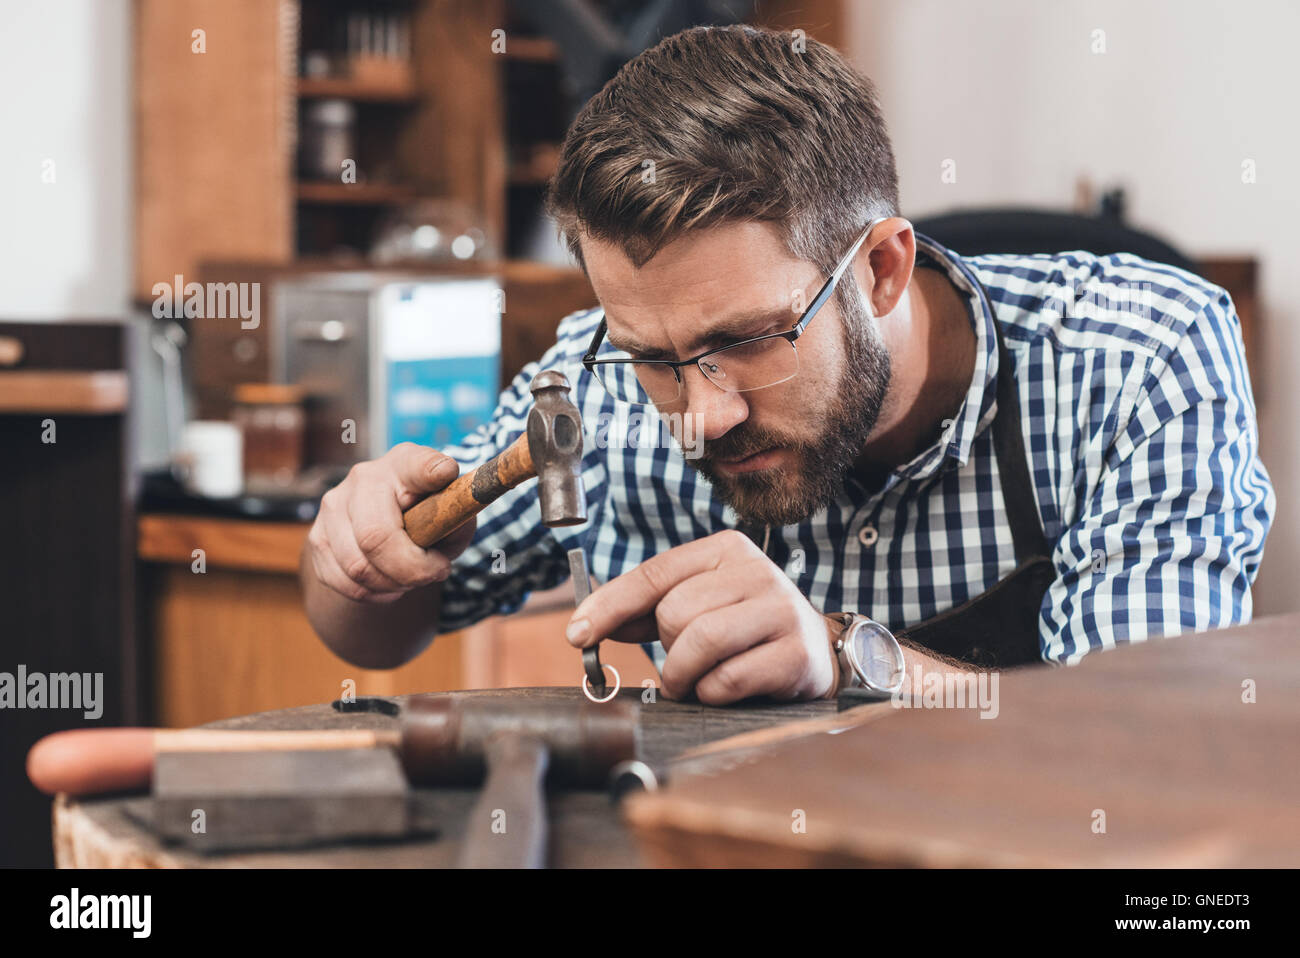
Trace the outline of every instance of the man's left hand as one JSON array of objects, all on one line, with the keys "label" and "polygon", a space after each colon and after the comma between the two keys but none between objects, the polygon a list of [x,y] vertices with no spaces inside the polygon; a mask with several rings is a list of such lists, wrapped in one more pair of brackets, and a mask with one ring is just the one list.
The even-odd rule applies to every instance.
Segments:
[{"label": "man's left hand", "polygon": [[660,554],[598,588],[574,612],[566,634],[571,644],[583,649],[602,637],[632,643],[661,642],[667,654],[662,669],[663,692],[671,699],[684,699],[693,691],[700,702],[718,706],[755,696],[792,700],[824,698],[837,686],[838,667],[829,645],[841,626],[814,609],[791,581],[749,538],[739,531],[726,530]]}]

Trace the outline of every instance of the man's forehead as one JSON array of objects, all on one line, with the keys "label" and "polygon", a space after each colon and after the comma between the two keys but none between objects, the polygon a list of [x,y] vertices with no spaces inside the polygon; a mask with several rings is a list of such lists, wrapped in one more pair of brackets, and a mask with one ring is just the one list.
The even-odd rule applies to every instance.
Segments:
[{"label": "man's forehead", "polygon": [[719,224],[686,232],[658,250],[651,259],[638,266],[628,257],[619,243],[582,234],[579,241],[585,263],[594,285],[651,286],[667,282],[683,286],[717,277],[720,264],[732,269],[742,268],[745,262],[769,266],[797,263],[785,247],[775,225],[762,221],[745,221]]},{"label": "man's forehead", "polygon": [[814,268],[790,255],[771,224],[747,223],[709,228],[673,241],[638,269],[616,244],[583,237],[582,246],[589,277],[605,312],[609,340],[617,347],[640,353],[671,352],[674,338],[679,346],[733,333],[743,334],[782,320],[787,313],[791,324],[796,320],[799,283]]}]

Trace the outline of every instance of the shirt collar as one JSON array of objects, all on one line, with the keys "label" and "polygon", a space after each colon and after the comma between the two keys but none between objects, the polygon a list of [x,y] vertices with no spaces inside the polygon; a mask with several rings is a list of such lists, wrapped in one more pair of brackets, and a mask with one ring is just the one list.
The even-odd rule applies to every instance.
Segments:
[{"label": "shirt collar", "polygon": [[963,467],[967,462],[975,439],[991,422],[996,412],[996,383],[998,364],[998,349],[992,307],[973,272],[961,256],[922,234],[915,233],[918,265],[924,263],[941,268],[965,299],[969,319],[976,337],[975,362],[970,386],[962,405],[951,425],[937,441],[908,462],[896,468],[893,475],[901,478],[916,479],[931,476],[949,461]]}]

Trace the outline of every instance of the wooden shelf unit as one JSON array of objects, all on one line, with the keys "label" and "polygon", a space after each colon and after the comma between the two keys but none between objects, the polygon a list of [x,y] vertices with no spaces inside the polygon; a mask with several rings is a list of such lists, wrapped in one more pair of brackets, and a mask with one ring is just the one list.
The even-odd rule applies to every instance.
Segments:
[{"label": "wooden shelf unit", "polygon": [[[206,259],[282,265],[342,249],[364,256],[383,213],[422,196],[454,200],[478,211],[502,258],[521,258],[555,162],[535,155],[560,143],[572,109],[563,92],[563,55],[553,40],[528,33],[505,0],[403,0],[379,8],[348,0],[135,0],[135,296],[142,305],[153,302],[153,284],[197,276]],[[296,154],[301,107],[328,98],[346,99],[354,108],[357,182],[332,189],[298,178]],[[400,12],[409,16],[409,68],[346,73],[338,54],[339,26],[351,12]],[[831,44],[841,44],[846,17],[842,0],[759,0],[755,21],[780,29],[800,28]],[[302,77],[306,55],[329,51],[334,74]],[[196,53],[190,36],[199,25],[205,32],[206,51]],[[493,53],[493,30],[506,29],[505,54]]]},{"label": "wooden shelf unit", "polygon": [[326,77],[316,78],[300,77],[297,82],[297,96],[301,99],[335,98],[363,102],[406,104],[417,102],[420,98],[420,94],[414,85],[386,86],[372,85],[346,78]]},{"label": "wooden shelf unit", "polygon": [[[504,246],[507,177],[500,87],[503,59],[492,54],[487,43],[469,44],[466,37],[488,37],[504,20],[502,0],[415,0],[385,8],[410,14],[410,77],[300,76],[302,55],[320,48],[330,31],[319,20],[374,8],[324,0],[136,0],[134,8],[135,231],[133,292],[140,305],[153,303],[153,287],[178,275],[197,280],[202,262],[218,260],[285,266],[299,259],[349,249],[359,256],[367,253],[382,214],[420,197],[456,200],[477,211],[500,248]],[[357,183],[322,183],[299,178],[297,156],[301,106],[328,98],[348,100],[353,108]],[[205,32],[205,52],[195,52],[190,36],[198,24]]]},{"label": "wooden shelf unit", "polygon": [[505,55],[511,59],[533,62],[542,62],[551,63],[558,62],[560,55],[559,47],[547,37],[517,36],[508,39]]},{"label": "wooden shelf unit", "polygon": [[325,205],[389,205],[410,201],[417,194],[412,187],[399,184],[371,183],[343,183],[307,181],[299,180],[294,188],[298,202]]}]

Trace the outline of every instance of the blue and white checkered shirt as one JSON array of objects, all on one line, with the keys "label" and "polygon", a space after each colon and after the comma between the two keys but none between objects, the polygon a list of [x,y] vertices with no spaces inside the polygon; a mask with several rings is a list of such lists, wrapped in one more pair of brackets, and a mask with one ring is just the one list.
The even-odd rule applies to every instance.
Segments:
[{"label": "blue and white checkered shirt", "polygon": [[[1251,592],[1277,501],[1259,457],[1256,415],[1235,308],[1226,292],[1186,272],[1126,254],[989,255],[964,258],[918,234],[918,260],[940,267],[966,296],[977,341],[974,374],[963,407],[941,438],[871,491],[849,477],[831,506],[797,525],[770,529],[767,551],[819,611],[860,611],[896,629],[922,621],[986,591],[1017,565],[1000,491],[992,434],[998,355],[993,323],[1000,323],[1014,366],[1038,513],[1058,576],[1041,603],[1041,653],[1048,662],[1071,665],[1092,649],[1250,620]],[[444,586],[441,630],[456,630],[492,614],[515,612],[532,590],[555,587],[568,577],[567,549],[582,546],[598,582],[607,581],[665,550],[738,524],[735,513],[715,498],[652,411],[615,402],[580,364],[602,314],[599,308],[563,318],[555,345],[512,380],[490,422],[448,452],[469,470],[502,450],[525,430],[531,377],[541,368],[558,368],[569,377],[586,428],[583,467],[591,521],[585,526],[551,529],[540,524],[535,479],[509,492],[481,513],[476,537]]]}]

